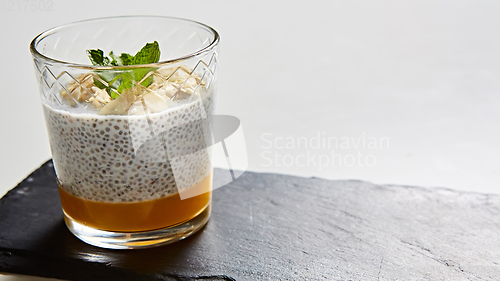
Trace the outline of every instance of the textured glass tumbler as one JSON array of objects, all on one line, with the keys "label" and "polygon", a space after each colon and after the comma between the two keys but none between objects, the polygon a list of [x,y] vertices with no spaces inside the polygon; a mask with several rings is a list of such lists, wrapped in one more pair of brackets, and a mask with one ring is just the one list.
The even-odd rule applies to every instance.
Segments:
[{"label": "textured glass tumbler", "polygon": [[[210,156],[210,144],[212,139],[211,120],[216,85],[218,33],[210,27],[200,23],[182,19],[152,16],[133,16],[96,19],[73,23],[51,29],[40,34],[31,43],[30,48],[33,58],[42,102],[65,221],[70,231],[84,242],[100,247],[118,249],[132,249],[156,246],[171,243],[189,236],[204,226],[210,217],[213,171]],[[150,48],[157,44],[161,53],[158,62],[126,63],[125,59],[138,62],[147,43]],[[88,50],[103,50],[104,65],[95,66],[90,62]]]}]

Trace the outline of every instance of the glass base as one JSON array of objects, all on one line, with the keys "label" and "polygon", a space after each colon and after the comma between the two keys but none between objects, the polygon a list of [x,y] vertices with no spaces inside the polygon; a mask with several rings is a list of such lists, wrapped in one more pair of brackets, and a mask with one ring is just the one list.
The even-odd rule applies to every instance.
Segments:
[{"label": "glass base", "polygon": [[204,226],[209,219],[211,210],[211,203],[194,218],[184,223],[167,228],[141,232],[119,232],[105,231],[86,226],[75,221],[64,212],[65,223],[70,231],[81,240],[91,245],[104,248],[113,249],[135,249],[155,247],[172,243],[188,237],[196,232]]}]

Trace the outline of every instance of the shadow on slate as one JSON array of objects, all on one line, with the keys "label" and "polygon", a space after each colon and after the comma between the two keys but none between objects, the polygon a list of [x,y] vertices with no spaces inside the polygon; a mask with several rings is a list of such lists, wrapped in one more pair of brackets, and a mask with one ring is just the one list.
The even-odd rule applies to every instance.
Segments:
[{"label": "shadow on slate", "polygon": [[[52,163],[48,161],[0,200],[0,272],[32,275],[71,280],[324,280],[500,280],[500,196],[460,192],[444,189],[431,189],[402,186],[379,186],[359,181],[331,181],[313,178],[304,178],[272,174],[246,173],[235,181],[214,191],[212,217],[208,224],[196,234],[182,241],[162,247],[142,250],[107,250],[85,244],[72,235],[64,225]],[[215,169],[214,181],[230,176],[227,170]]]}]

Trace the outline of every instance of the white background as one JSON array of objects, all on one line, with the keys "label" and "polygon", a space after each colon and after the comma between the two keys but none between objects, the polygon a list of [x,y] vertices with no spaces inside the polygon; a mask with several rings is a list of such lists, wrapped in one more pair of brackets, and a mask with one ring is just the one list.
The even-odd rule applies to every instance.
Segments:
[{"label": "white background", "polygon": [[[173,16],[197,20],[214,27],[221,35],[217,113],[233,115],[241,119],[249,157],[248,170],[337,179],[357,179],[379,183],[442,187],[478,192],[500,193],[500,134],[498,125],[500,118],[500,1],[469,0],[385,1],[228,1],[71,1],[53,0],[52,11],[42,11],[41,1],[31,1],[37,5],[33,12],[26,1],[12,1],[0,0],[1,37],[0,52],[1,63],[0,74],[2,89],[0,119],[2,130],[0,141],[0,196],[12,188],[33,170],[51,157],[28,44],[38,33],[55,26],[78,20],[115,15],[147,14]],[[286,139],[296,141],[300,138],[311,140],[318,135],[333,138],[387,138],[390,144],[381,148],[353,147],[335,148],[334,153],[346,158],[360,154],[371,156],[376,162],[370,167],[359,161],[350,166],[345,163],[321,167],[318,162],[304,163],[300,155],[331,155],[332,149],[324,146],[317,149],[306,148],[282,149]],[[285,163],[268,157],[275,153],[286,156]]]}]

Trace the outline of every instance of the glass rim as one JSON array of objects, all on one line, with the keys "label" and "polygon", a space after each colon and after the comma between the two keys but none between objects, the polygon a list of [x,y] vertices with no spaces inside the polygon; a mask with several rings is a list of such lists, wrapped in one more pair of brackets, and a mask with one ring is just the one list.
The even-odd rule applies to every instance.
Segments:
[{"label": "glass rim", "polygon": [[[105,70],[116,69],[123,70],[128,69],[152,67],[157,68],[188,60],[192,58],[211,51],[217,46],[220,40],[218,32],[213,28],[207,25],[197,21],[182,18],[165,16],[143,15],[130,15],[128,16],[118,16],[94,18],[90,19],[72,22],[51,28],[37,35],[30,43],[30,51],[33,57],[38,58],[57,64],[62,64],[68,67],[90,70]],[[89,64],[82,64],[60,60],[44,55],[37,50],[37,45],[40,41],[62,29],[74,25],[93,21],[111,19],[122,19],[125,18],[148,18],[167,19],[186,22],[194,24],[206,29],[214,35],[212,42],[207,46],[200,49],[195,52],[173,59],[165,60],[154,63],[137,65],[119,66],[96,66]]]}]

